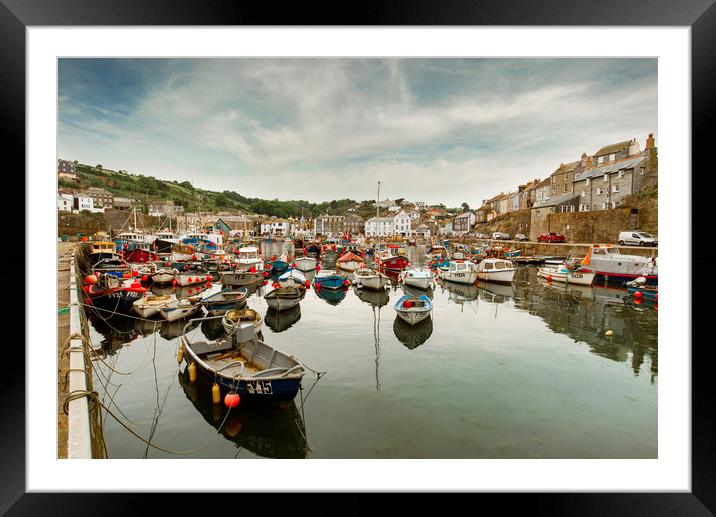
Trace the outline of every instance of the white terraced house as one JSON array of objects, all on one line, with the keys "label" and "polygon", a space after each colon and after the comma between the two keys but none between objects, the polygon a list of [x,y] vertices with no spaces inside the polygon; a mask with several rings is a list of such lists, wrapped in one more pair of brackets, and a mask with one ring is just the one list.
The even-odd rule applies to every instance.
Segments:
[{"label": "white terraced house", "polygon": [[394,218],[392,217],[375,217],[367,220],[365,223],[365,229],[364,229],[366,237],[383,236],[390,236],[394,234],[395,229]]}]

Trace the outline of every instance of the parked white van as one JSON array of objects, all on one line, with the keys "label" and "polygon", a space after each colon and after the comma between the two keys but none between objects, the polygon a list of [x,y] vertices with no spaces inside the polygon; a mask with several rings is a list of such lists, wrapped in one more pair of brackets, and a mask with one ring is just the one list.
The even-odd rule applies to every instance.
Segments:
[{"label": "parked white van", "polygon": [[631,231],[624,231],[620,232],[618,241],[620,245],[647,246],[654,247],[658,246],[658,241],[657,237],[645,232],[633,230]]}]

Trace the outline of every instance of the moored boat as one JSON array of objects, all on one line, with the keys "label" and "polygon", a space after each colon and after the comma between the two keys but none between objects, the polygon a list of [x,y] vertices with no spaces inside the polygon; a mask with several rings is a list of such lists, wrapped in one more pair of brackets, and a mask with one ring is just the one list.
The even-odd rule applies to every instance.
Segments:
[{"label": "moored boat", "polygon": [[280,287],[275,289],[264,295],[264,298],[269,307],[278,310],[288,309],[298,305],[303,295],[303,291],[296,287],[290,286],[292,287]]},{"label": "moored boat", "polygon": [[199,311],[202,307],[200,295],[184,298],[176,299],[164,307],[160,308],[159,312],[166,320],[172,322],[192,315]]},{"label": "moored boat", "polygon": [[647,285],[647,279],[642,276],[626,283],[625,286],[630,294],[632,296],[636,299],[646,299],[650,301],[658,301],[658,286],[654,285]]},{"label": "moored boat", "polygon": [[353,272],[365,266],[365,262],[363,258],[359,256],[352,252],[347,252],[337,259],[336,264],[336,268],[342,271],[347,272]]},{"label": "moored boat", "polygon": [[161,308],[169,305],[175,298],[171,295],[145,295],[133,303],[133,310],[143,318],[148,318],[157,314]]},{"label": "moored boat", "polygon": [[579,267],[572,268],[563,263],[561,265],[549,267],[540,267],[537,275],[550,281],[560,282],[587,286],[591,285],[595,277],[595,273],[585,268]]},{"label": "moored boat", "polygon": [[193,285],[204,283],[210,280],[211,276],[204,271],[195,271],[190,270],[184,271],[177,272],[175,277],[177,284],[183,287]]},{"label": "moored boat", "polygon": [[245,303],[249,292],[244,288],[240,288],[235,290],[225,289],[207,297],[202,300],[202,304],[209,313],[211,315],[216,315],[223,314],[227,311],[240,308]]},{"label": "moored boat", "polygon": [[582,266],[587,266],[596,273],[595,280],[620,284],[640,277],[644,277],[647,285],[658,285],[658,258],[622,254],[618,247],[607,244],[608,245],[592,245],[582,261]]},{"label": "moored boat", "polygon": [[226,271],[224,272],[219,272],[219,280],[223,285],[230,286],[245,286],[254,284],[263,280],[263,273],[259,272],[237,271]]},{"label": "moored boat", "polygon": [[165,284],[172,283],[176,279],[177,271],[171,268],[163,267],[151,275],[152,282],[156,284]]},{"label": "moored boat", "polygon": [[389,280],[388,276],[378,271],[374,271],[368,268],[359,268],[353,272],[355,283],[357,287],[377,290],[385,288],[389,284]]},{"label": "moored boat", "polygon": [[414,325],[430,317],[433,305],[430,299],[424,295],[416,299],[406,295],[404,295],[396,302],[394,307],[399,317],[403,320],[411,325]]},{"label": "moored boat", "polygon": [[455,283],[472,285],[478,279],[478,266],[470,261],[451,261],[448,268],[438,268],[438,275],[441,279]]},{"label": "moored boat", "polygon": [[318,263],[316,259],[312,257],[305,256],[303,257],[298,257],[294,259],[294,263],[296,264],[296,268],[302,271],[311,271],[316,269]]},{"label": "moored boat", "polygon": [[264,262],[259,253],[259,249],[255,246],[245,246],[240,248],[234,252],[238,255],[237,264],[237,271],[247,271],[251,272],[262,271],[264,268]]},{"label": "moored boat", "polygon": [[511,283],[514,277],[516,270],[511,262],[506,260],[493,258],[486,258],[477,265],[477,279],[488,282],[505,283]]},{"label": "moored boat", "polygon": [[306,369],[297,359],[270,346],[257,337],[253,323],[242,321],[231,335],[215,341],[198,341],[190,342],[186,335],[182,336],[183,357],[189,365],[193,365],[197,372],[216,383],[226,391],[238,393],[241,401],[265,403],[287,403],[293,401],[300,387]]},{"label": "moored boat", "polygon": [[320,288],[331,289],[342,289],[345,285],[346,279],[333,270],[328,269],[317,272],[314,278],[314,284]]},{"label": "moored boat", "polygon": [[263,319],[257,311],[249,308],[245,308],[243,309],[236,309],[227,311],[222,319],[222,323],[227,334],[232,334],[240,323],[249,322],[253,324],[257,334],[261,331]]},{"label": "moored boat", "polygon": [[300,270],[296,269],[290,269],[278,277],[279,284],[283,287],[294,286],[299,287],[297,286],[305,287],[306,283],[306,277]]},{"label": "moored boat", "polygon": [[400,272],[399,277],[399,281],[406,285],[426,290],[432,287],[433,279],[433,275],[431,270],[427,268],[410,268]]}]

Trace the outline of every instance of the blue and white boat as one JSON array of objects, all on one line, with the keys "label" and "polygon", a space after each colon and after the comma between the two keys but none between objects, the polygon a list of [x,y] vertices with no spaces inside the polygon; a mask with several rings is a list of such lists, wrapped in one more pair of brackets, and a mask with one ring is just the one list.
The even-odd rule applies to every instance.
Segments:
[{"label": "blue and white boat", "polygon": [[405,295],[404,294],[396,303],[394,307],[399,317],[403,320],[411,325],[414,325],[430,317],[432,311],[433,305],[429,297],[424,295],[416,298]]},{"label": "blue and white boat", "polygon": [[278,277],[278,281],[280,285],[284,287],[293,286],[305,286],[306,282],[306,277],[300,270],[296,269],[290,269]]},{"label": "blue and white boat", "polygon": [[333,270],[328,269],[317,272],[314,278],[314,284],[320,288],[333,289],[342,289],[344,286],[345,278]]},{"label": "blue and white boat", "polygon": [[289,268],[289,264],[288,259],[286,254],[282,254],[279,258],[266,263],[271,264],[273,273],[280,273],[285,271]]},{"label": "blue and white boat", "polygon": [[[190,342],[186,334],[181,337],[181,355],[189,366],[193,364],[198,373],[215,382],[226,392],[237,392],[241,402],[283,404],[291,402],[299,391],[305,371],[304,366],[293,356],[280,351],[270,346],[258,338],[253,323],[241,321],[233,333],[214,341],[200,341]],[[191,320],[187,325],[197,320]]]},{"label": "blue and white boat", "polygon": [[211,315],[216,315],[223,314],[228,311],[240,308],[244,305],[248,296],[248,290],[245,288],[237,289],[225,289],[218,292],[203,299],[202,304]]}]

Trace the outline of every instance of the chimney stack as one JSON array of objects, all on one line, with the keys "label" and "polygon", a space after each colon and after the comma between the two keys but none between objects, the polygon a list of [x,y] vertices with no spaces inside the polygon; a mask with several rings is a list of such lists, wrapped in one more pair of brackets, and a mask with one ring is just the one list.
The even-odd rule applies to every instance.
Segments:
[{"label": "chimney stack", "polygon": [[581,157],[581,166],[583,167],[587,167],[589,159],[588,155],[585,153],[583,153]]},{"label": "chimney stack", "polygon": [[646,143],[646,148],[649,149],[654,148],[655,146],[654,138],[653,133],[650,133],[648,136]]}]

